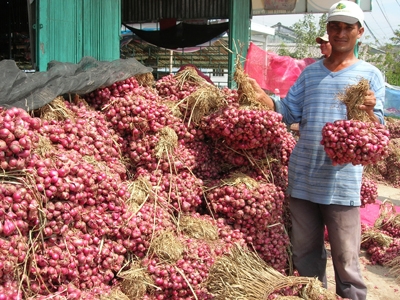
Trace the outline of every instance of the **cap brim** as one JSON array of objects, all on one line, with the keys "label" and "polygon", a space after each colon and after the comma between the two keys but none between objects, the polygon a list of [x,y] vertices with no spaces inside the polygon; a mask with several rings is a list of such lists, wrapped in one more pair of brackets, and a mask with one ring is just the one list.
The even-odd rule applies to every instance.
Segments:
[{"label": "cap brim", "polygon": [[327,42],[330,40],[323,37],[317,37],[316,40],[317,43],[320,44],[323,42]]},{"label": "cap brim", "polygon": [[335,15],[337,16],[332,16],[327,19],[327,23],[328,22],[334,21],[341,22],[349,24],[354,24],[358,22],[360,22],[362,25],[362,21],[358,20],[358,19],[353,17],[340,15]]}]

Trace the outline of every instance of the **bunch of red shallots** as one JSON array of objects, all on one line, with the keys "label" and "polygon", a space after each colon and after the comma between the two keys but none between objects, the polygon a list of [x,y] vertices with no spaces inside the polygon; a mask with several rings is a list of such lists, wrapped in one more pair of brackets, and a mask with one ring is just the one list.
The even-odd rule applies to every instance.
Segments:
[{"label": "bunch of red shallots", "polygon": [[326,123],[322,130],[322,137],[321,144],[334,165],[350,163],[354,165],[365,165],[374,164],[383,159],[388,155],[389,137],[389,132],[383,124],[371,121],[366,112],[359,109],[359,105],[363,104],[365,92],[369,89],[369,84],[367,80],[362,78],[357,85],[350,85],[346,88],[345,93],[338,96],[339,100],[346,104],[348,120],[337,120],[332,123],[330,122]]}]

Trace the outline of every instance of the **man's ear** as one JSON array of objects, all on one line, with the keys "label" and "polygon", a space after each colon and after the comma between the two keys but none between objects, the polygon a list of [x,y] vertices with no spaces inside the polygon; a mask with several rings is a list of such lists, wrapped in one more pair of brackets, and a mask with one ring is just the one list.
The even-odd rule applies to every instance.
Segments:
[{"label": "man's ear", "polygon": [[361,37],[363,34],[365,29],[363,28],[365,27],[360,27],[359,30],[358,34],[358,38],[362,38]]}]

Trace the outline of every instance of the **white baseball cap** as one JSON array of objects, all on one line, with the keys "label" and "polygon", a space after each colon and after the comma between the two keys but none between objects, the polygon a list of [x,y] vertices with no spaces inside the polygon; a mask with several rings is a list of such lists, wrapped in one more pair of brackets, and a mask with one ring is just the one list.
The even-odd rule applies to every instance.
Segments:
[{"label": "white baseball cap", "polygon": [[364,26],[364,13],[358,4],[354,2],[350,1],[339,1],[331,6],[329,10],[328,15],[327,22],[335,21],[342,22],[349,24],[354,24],[360,22],[361,26]]},{"label": "white baseball cap", "polygon": [[329,38],[328,34],[324,34],[323,36],[320,36],[316,38],[316,42],[319,44],[321,44],[323,42],[329,42]]}]

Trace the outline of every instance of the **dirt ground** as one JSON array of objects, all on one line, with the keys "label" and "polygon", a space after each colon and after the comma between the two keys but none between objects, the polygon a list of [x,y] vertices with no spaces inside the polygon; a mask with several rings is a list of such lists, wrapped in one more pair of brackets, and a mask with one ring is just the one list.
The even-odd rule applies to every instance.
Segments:
[{"label": "dirt ground", "polygon": [[[366,255],[365,251],[362,251],[360,259],[362,270],[363,277],[368,289],[367,300],[400,300],[400,284],[393,275],[389,274],[389,268],[378,265],[371,265]],[[328,289],[334,291],[335,291],[335,285],[334,274],[332,262],[329,258],[328,263],[327,273],[328,281]]]},{"label": "dirt ground", "polygon": [[[368,289],[367,300],[400,300],[400,281],[396,281],[396,277],[389,273],[390,268],[379,265],[371,265],[367,255],[363,249],[360,256],[360,261],[362,268],[363,277]],[[384,201],[382,200],[388,199],[397,206],[400,206],[400,189],[395,189],[391,187],[383,185],[378,185],[378,200]],[[327,271],[328,281],[328,289],[334,291],[335,291],[335,283],[332,262],[329,258]],[[328,249],[329,251],[329,244]]]}]

